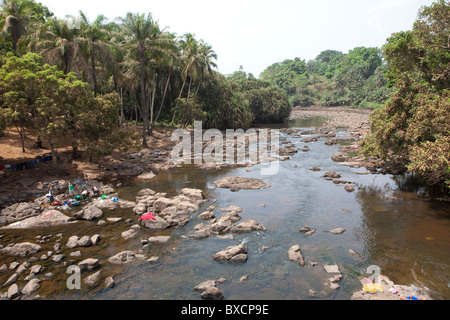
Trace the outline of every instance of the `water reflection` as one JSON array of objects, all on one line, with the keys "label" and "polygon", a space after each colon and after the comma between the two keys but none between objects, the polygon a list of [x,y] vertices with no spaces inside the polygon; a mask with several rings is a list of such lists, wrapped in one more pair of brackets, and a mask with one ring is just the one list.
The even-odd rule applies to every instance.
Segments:
[{"label": "water reflection", "polygon": [[448,299],[450,292],[447,285],[450,274],[450,242],[450,206],[446,203],[431,201],[426,201],[416,193],[397,190],[384,186],[369,185],[360,187],[355,197],[361,206],[362,216],[361,225],[356,232],[358,240],[363,241],[369,260],[373,262],[382,268],[382,272],[389,276],[395,283],[405,283],[428,288],[433,296],[438,299]]}]

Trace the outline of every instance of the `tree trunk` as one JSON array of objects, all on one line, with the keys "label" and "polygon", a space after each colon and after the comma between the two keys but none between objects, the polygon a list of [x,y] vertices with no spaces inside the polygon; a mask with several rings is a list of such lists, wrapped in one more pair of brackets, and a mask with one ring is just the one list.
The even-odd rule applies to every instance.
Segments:
[{"label": "tree trunk", "polygon": [[140,61],[141,83],[141,103],[143,110],[143,126],[142,135],[143,133],[142,142],[142,146],[143,148],[147,148],[149,147],[147,141],[147,134],[146,130],[148,125],[148,107],[146,103],[145,80],[145,61],[143,44],[141,42],[138,46],[138,50],[140,55]]},{"label": "tree trunk", "polygon": [[169,68],[169,73],[168,77],[164,91],[162,99],[161,104],[156,117],[154,121],[156,123],[158,121],[160,114],[161,111],[163,107],[164,103],[164,102],[169,85],[172,71],[172,68]]},{"label": "tree trunk", "polygon": [[98,92],[97,84],[97,80],[95,64],[95,56],[93,48],[91,51],[91,60],[92,74],[94,85],[94,97],[97,97]]},{"label": "tree trunk", "polygon": [[152,83],[153,81],[152,99],[150,107],[150,113],[149,130],[149,134],[152,135],[153,125],[154,106],[155,97],[156,93],[156,71],[155,73],[154,71]]}]

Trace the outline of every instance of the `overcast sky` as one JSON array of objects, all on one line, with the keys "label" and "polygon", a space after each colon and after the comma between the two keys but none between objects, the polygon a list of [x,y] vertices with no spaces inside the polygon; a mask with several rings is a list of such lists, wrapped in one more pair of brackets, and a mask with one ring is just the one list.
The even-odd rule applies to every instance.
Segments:
[{"label": "overcast sky", "polygon": [[229,74],[238,70],[241,65],[247,73],[253,73],[256,77],[271,64],[298,57],[307,61],[314,58],[322,51],[328,49],[338,50],[346,53],[357,46],[381,47],[393,32],[410,30],[417,16],[418,10],[424,5],[431,5],[434,0],[316,0],[312,1],[300,0],[229,0],[225,1],[209,0],[87,0],[36,0],[47,6],[56,16],[63,18],[67,15],[77,15],[81,9],[92,22],[98,14],[103,14],[111,20],[119,16],[123,17],[127,12],[152,13],[154,20],[158,20],[161,27],[165,27],[180,36],[188,32],[212,45],[218,56],[217,62],[220,73]]}]

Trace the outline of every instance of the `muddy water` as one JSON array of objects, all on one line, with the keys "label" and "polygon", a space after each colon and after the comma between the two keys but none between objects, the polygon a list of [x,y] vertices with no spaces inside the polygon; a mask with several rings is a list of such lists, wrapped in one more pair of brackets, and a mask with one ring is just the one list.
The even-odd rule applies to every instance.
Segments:
[{"label": "muddy water", "polygon": [[[215,172],[205,171],[193,166],[185,166],[161,173],[150,181],[132,180],[124,181],[119,190],[119,198],[134,200],[136,193],[143,188],[150,188],[173,196],[183,188],[198,188],[204,190],[207,200],[184,227],[164,231],[155,234],[172,236],[168,243],[151,246],[143,249],[140,240],[154,234],[142,229],[136,239],[122,240],[121,233],[132,226],[124,221],[129,218],[137,219],[130,209],[105,211],[105,217],[122,217],[123,221],[98,227],[95,222],[79,222],[74,226],[45,230],[0,232],[2,245],[33,239],[41,235],[52,235],[43,246],[44,250],[36,256],[51,250],[56,242],[64,244],[71,235],[87,235],[100,234],[101,240],[97,246],[61,251],[67,255],[66,264],[58,267],[49,259],[38,262],[52,275],[42,283],[38,293],[46,299],[201,299],[199,293],[192,289],[205,280],[227,279],[218,286],[228,300],[348,299],[355,290],[361,289],[357,277],[365,274],[370,265],[378,265],[383,273],[396,283],[427,288],[434,299],[450,299],[450,205],[443,203],[422,200],[416,193],[400,191],[396,176],[370,174],[363,169],[354,169],[331,161],[331,155],[338,152],[339,145],[326,146],[323,139],[309,144],[310,152],[299,152],[288,161],[281,162],[278,174],[271,176],[261,176],[261,165],[248,168],[231,168]],[[196,241],[187,237],[196,225],[203,222],[196,216],[211,204],[217,205],[216,216],[220,215],[220,208],[236,205],[244,209],[240,214],[243,219],[253,219],[263,224],[267,231],[233,235],[234,239],[214,237]],[[67,266],[91,257],[100,259],[102,278],[113,275],[117,286],[106,290],[103,282],[92,290],[82,284],[81,290],[67,290],[66,280],[71,275],[66,273]],[[225,176],[243,176],[261,179],[272,187],[262,190],[233,192],[226,189],[215,189],[213,182]],[[159,260],[155,264],[141,261],[125,266],[113,266],[107,262],[107,258],[123,250],[137,251],[142,249],[147,257],[158,256]],[[212,257],[218,251],[240,243],[248,246],[248,259],[246,263],[233,264],[216,262]],[[322,265],[337,264],[343,276],[338,290],[332,290],[324,284],[329,277]],[[355,183],[355,192],[347,193],[343,187],[321,177],[325,171],[336,171],[342,175],[342,179]],[[300,245],[307,264],[304,268],[288,260],[287,251],[294,244]],[[320,125],[323,119],[315,119],[313,124],[299,121],[287,125],[302,128]],[[283,133],[280,141],[290,140],[300,149],[306,144]],[[318,231],[308,238],[298,230],[307,225]],[[324,232],[339,227],[347,230],[339,235]],[[4,283],[11,274],[10,270],[0,276],[0,282]],[[80,250],[82,257],[69,257],[69,252]],[[2,264],[11,262],[12,258],[2,257]],[[322,168],[320,172],[309,171],[312,166]],[[310,288],[318,292],[314,298],[309,294]],[[349,255],[349,249],[356,251],[358,256]],[[240,282],[241,276],[249,276],[246,281]],[[344,137],[346,132],[339,132],[337,137]],[[310,266],[308,262],[317,262],[318,266]],[[83,278],[91,273],[83,273]]]}]

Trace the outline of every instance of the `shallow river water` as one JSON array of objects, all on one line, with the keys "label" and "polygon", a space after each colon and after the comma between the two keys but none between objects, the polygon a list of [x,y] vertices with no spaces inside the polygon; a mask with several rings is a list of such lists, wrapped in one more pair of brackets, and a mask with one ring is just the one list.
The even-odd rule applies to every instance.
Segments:
[{"label": "shallow river water", "polygon": [[[67,275],[66,268],[52,269],[52,278],[43,282],[38,292],[44,299],[164,299],[168,300],[201,299],[200,293],[192,288],[204,281],[225,278],[227,282],[217,285],[227,300],[349,299],[353,292],[362,289],[357,277],[370,275],[365,272],[369,266],[375,265],[395,283],[426,288],[434,299],[450,299],[450,207],[447,203],[425,200],[413,192],[401,191],[398,186],[399,177],[369,173],[364,169],[355,169],[332,161],[330,156],[338,152],[339,145],[328,146],[323,143],[329,138],[323,138],[309,144],[310,152],[300,151],[289,160],[280,162],[279,174],[271,176],[260,176],[261,165],[245,168],[234,168],[217,171],[206,171],[193,166],[184,166],[160,173],[152,180],[126,180],[118,189],[120,199],[134,200],[139,189],[148,188],[174,196],[183,188],[197,188],[203,190],[208,200],[184,227],[167,230],[156,234],[171,236],[169,242],[152,246],[145,253],[147,257],[159,256],[157,263],[139,262],[124,266],[113,266],[105,260],[120,251],[142,249],[141,239],[153,234],[141,228],[139,237],[124,241],[120,234],[131,227],[124,220],[137,217],[128,209],[105,211],[105,217],[124,217],[121,222],[99,226],[94,222],[81,222],[76,225],[53,230],[15,231],[4,231],[2,243],[18,242],[38,235],[63,233],[62,244],[72,235],[87,235],[100,234],[101,240],[97,246],[76,249],[82,251],[82,257],[72,258],[76,261],[90,257],[99,258],[104,277],[113,274],[116,284],[113,289],[105,289],[103,282],[95,289],[68,290],[66,284]],[[212,204],[217,205],[216,218],[220,215],[219,209],[234,205],[242,207],[241,218],[255,220],[264,225],[268,230],[234,235],[234,240],[215,237],[199,240],[187,237],[195,225],[205,222],[196,217]],[[244,190],[233,192],[227,189],[214,188],[214,181],[227,176],[238,176],[262,179],[270,188],[253,191]],[[229,246],[244,243],[248,248],[248,260],[244,263],[221,263],[214,260],[213,255]],[[322,265],[337,264],[343,276],[338,290],[331,290],[325,283],[329,277]],[[343,187],[321,177],[325,171],[335,171],[342,175],[342,179],[355,183],[355,192],[347,193]],[[307,265],[302,267],[288,259],[287,250],[296,243],[300,246]],[[288,126],[307,128],[320,125],[321,119],[291,122]],[[290,140],[300,149],[305,145],[300,139],[281,133],[281,141]],[[298,230],[307,225],[318,231],[311,236],[306,236]],[[344,234],[332,234],[323,231],[344,227]],[[43,251],[51,250],[55,242],[49,241]],[[317,172],[309,170],[313,165],[322,169]],[[44,261],[40,265],[50,267],[51,261]],[[359,256],[350,255],[348,249],[354,250]],[[310,295],[310,289],[317,291],[315,296]],[[247,280],[240,282],[241,276],[248,276]],[[308,262],[317,262],[318,266],[311,266]],[[346,136],[343,130],[337,137]]]}]

